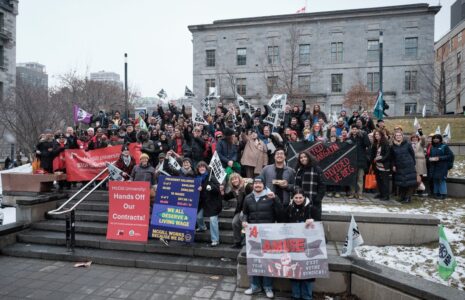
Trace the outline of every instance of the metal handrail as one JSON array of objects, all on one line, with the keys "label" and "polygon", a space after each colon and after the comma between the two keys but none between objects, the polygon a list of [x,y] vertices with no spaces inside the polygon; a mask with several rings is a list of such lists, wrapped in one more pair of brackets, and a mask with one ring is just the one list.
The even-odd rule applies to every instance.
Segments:
[{"label": "metal handrail", "polygon": [[87,198],[87,196],[91,194],[96,188],[100,186],[102,182],[106,181],[108,178],[108,176],[93,188],[70,209],[62,211],[59,211],[62,209],[72,200],[90,185],[95,182],[98,178],[99,177],[107,171],[107,168],[105,168],[90,181],[79,190],[64,203],[61,206],[54,210],[49,211],[48,214],[53,215],[58,215],[70,212],[70,211],[75,209],[75,207],[81,203],[81,202]]}]

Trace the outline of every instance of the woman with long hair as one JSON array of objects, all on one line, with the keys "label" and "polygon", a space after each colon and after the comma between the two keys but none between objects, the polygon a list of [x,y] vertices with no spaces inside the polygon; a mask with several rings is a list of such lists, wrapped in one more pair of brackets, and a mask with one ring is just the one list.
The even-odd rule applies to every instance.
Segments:
[{"label": "woman with long hair", "polygon": [[[425,139],[423,135],[414,134],[410,138],[411,143],[415,156],[416,165],[417,179],[418,186],[417,187],[417,191],[419,195],[422,195],[425,188],[423,181],[423,177],[427,175],[427,170],[425,154]],[[421,132],[421,127],[418,131]]]},{"label": "woman with long hair", "polygon": [[303,189],[307,198],[311,201],[312,207],[312,215],[314,215],[316,221],[321,221],[322,202],[325,192],[325,186],[322,181],[322,172],[321,168],[317,164],[315,158],[307,152],[304,151],[299,153],[297,165],[296,169],[297,169],[295,180],[295,188],[299,187]]},{"label": "woman with long hair", "polygon": [[371,149],[371,157],[372,167],[374,168],[379,192],[379,195],[374,197],[385,201],[389,200],[389,177],[391,164],[390,157],[390,147],[386,137],[382,131],[378,129],[376,129],[373,134],[373,143]]}]

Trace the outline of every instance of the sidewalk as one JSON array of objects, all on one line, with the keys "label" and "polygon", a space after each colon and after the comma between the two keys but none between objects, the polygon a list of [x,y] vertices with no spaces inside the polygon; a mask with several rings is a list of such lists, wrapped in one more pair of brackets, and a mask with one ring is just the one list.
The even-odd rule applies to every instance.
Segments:
[{"label": "sidewalk", "polygon": [[[59,300],[84,299],[88,300],[107,299],[133,299],[142,300],[151,299],[155,300],[174,299],[264,299],[263,295],[252,297],[243,294],[243,289],[236,288],[236,278],[232,276],[215,276],[203,274],[136,268],[126,268],[92,264],[89,268],[74,268],[73,263],[35,259],[19,258],[0,256],[0,299],[4,300],[15,299],[36,299]],[[281,297],[277,297],[274,299],[288,299]]]}]

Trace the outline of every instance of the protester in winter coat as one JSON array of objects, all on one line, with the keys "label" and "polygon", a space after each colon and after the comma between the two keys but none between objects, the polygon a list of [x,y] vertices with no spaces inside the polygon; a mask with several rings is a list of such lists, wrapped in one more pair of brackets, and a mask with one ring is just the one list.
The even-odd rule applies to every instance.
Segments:
[{"label": "protester in winter coat", "polygon": [[386,137],[381,130],[377,129],[373,133],[374,140],[373,144],[371,148],[371,162],[376,174],[376,180],[379,192],[380,193],[374,197],[385,201],[389,200],[389,178],[391,161],[390,154],[390,147]]},{"label": "protester in winter coat", "polygon": [[415,134],[410,137],[411,144],[415,155],[417,179],[418,184],[417,189],[418,193],[421,195],[425,189],[423,182],[423,177],[427,175],[427,170],[425,154],[425,140],[422,134],[422,130],[418,128],[419,134]]},{"label": "protester in winter coat", "polygon": [[135,167],[136,163],[135,159],[130,155],[129,149],[128,145],[123,145],[121,154],[117,161],[116,160],[115,166],[122,171],[122,176],[123,176],[125,180],[129,180],[133,169]]},{"label": "protester in winter coat", "polygon": [[357,183],[356,190],[352,185],[351,190],[351,194],[348,198],[356,197],[354,198],[359,198],[362,196],[365,170],[368,166],[368,155],[370,147],[370,142],[368,137],[366,133],[360,130],[360,128],[356,124],[352,124],[349,137],[347,142],[353,143],[352,144],[357,146],[356,150],[357,152],[357,166],[358,170],[357,175]]},{"label": "protester in winter coat", "polygon": [[140,164],[134,167],[131,173],[131,179],[134,181],[145,181],[150,182],[151,186],[155,184],[155,169],[148,163],[149,161],[149,157],[146,153],[142,153],[140,156]]},{"label": "protester in winter coat", "polygon": [[275,164],[265,166],[261,172],[260,176],[264,178],[266,187],[272,191],[281,200],[284,207],[288,207],[290,199],[290,194],[294,187],[295,171],[291,168],[286,165],[286,156],[284,148],[278,148],[275,152],[274,158]]},{"label": "protester in winter coat", "polygon": [[222,209],[222,199],[220,196],[220,191],[219,184],[214,176],[210,176],[208,165],[203,161],[201,161],[196,165],[197,177],[201,179],[201,185],[199,188],[200,193],[199,196],[199,205],[197,217],[197,230],[195,231],[201,232],[207,229],[204,221],[204,217],[210,217],[210,223],[211,247],[215,247],[219,245],[220,242],[219,237],[219,231],[218,216]]},{"label": "protester in winter coat", "polygon": [[182,167],[180,171],[180,175],[186,177],[195,177],[195,172],[193,168],[192,161],[188,158],[187,157],[182,159]]},{"label": "protester in winter coat", "polygon": [[186,143],[189,149],[187,153],[185,151],[185,156],[189,157],[194,162],[192,163],[196,164],[204,159],[203,155],[205,146],[205,142],[201,136],[202,132],[201,128],[197,126],[193,129],[193,133],[191,134],[185,134],[185,137]]},{"label": "protester in winter coat", "polygon": [[245,167],[246,176],[249,178],[253,178],[256,174],[257,175],[261,173],[263,167],[268,163],[267,149],[266,145],[258,138],[258,133],[254,131],[247,136],[244,133],[242,136],[243,140],[246,144],[242,156],[241,161],[241,165]]},{"label": "protester in winter coat", "polygon": [[53,160],[57,154],[58,149],[57,146],[58,146],[54,141],[54,136],[52,130],[46,129],[43,136],[40,140],[36,147],[36,154],[40,161],[40,168],[41,168],[48,173],[53,173]]},{"label": "protester in winter coat", "polygon": [[323,119],[326,124],[327,122],[327,118],[325,113],[320,110],[320,106],[318,105],[314,105],[312,116],[312,124],[318,123],[319,118],[320,119]]},{"label": "protester in winter coat", "polygon": [[244,199],[246,195],[246,189],[244,179],[237,173],[232,173],[229,178],[229,192],[225,192],[225,190],[220,187],[221,194],[223,195],[224,200],[228,201],[234,199],[236,200],[236,206],[232,223],[234,243],[232,248],[238,249],[242,248],[242,233],[241,235],[242,225],[241,218],[243,206]]},{"label": "protester in winter coat", "polygon": [[305,191],[305,197],[311,200],[312,206],[312,215],[316,217],[314,219],[317,221],[321,221],[322,205],[322,200],[325,194],[326,188],[322,180],[322,170],[317,164],[316,160],[308,153],[304,151],[299,153],[298,158],[297,169],[295,181],[294,186],[301,188]]},{"label": "protester in winter coat", "polygon": [[[300,188],[296,188],[289,206],[286,207],[284,216],[284,223],[305,223],[305,226],[309,228],[314,226],[313,224],[313,220],[315,216],[312,215],[311,205],[311,201],[305,197],[304,191]],[[313,287],[313,283],[316,279],[305,279],[303,280],[291,279],[292,295],[293,299],[312,299]]]},{"label": "protester in winter coat", "polygon": [[[244,200],[243,213],[243,227],[247,228],[250,224],[273,223],[282,220],[283,210],[280,200],[276,198],[274,193],[265,188],[264,178],[259,176],[254,179],[253,188],[253,192],[247,195]],[[261,292],[263,288],[267,297],[272,299],[274,295],[272,288],[272,277],[256,276],[251,276],[250,281],[250,288],[244,292],[247,296]]]},{"label": "protester in winter coat", "polygon": [[142,130],[137,134],[138,142],[141,143],[141,152],[147,154],[149,157],[149,165],[153,165],[155,161],[154,157],[156,152],[155,145],[153,141],[149,139],[149,134],[146,130]]},{"label": "protester in winter coat", "polygon": [[434,191],[435,197],[439,199],[445,199],[447,195],[447,190],[446,179],[453,160],[453,154],[448,145],[444,144],[442,136],[439,134],[435,134],[432,139],[432,146],[429,152],[428,158],[429,164],[429,171],[428,176],[433,179]]},{"label": "protester in winter coat", "polygon": [[415,154],[411,145],[408,141],[404,140],[403,132],[397,132],[396,131],[391,149],[392,165],[392,170],[395,174],[394,178],[396,186],[399,186],[399,194],[401,202],[409,203],[411,200],[411,196],[416,188],[417,184],[417,176],[415,166]]}]

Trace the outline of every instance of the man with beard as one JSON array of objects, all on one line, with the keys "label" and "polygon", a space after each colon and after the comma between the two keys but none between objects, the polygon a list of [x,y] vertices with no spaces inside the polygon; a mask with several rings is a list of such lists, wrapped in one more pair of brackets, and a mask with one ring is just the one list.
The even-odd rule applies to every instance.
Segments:
[{"label": "man with beard", "polygon": [[[243,227],[246,228],[251,224],[274,223],[280,220],[283,213],[283,208],[280,201],[273,192],[265,188],[265,181],[263,177],[258,176],[254,179],[253,186],[253,192],[245,197],[244,201],[242,223]],[[244,294],[251,295],[261,292],[263,287],[267,298],[273,298],[274,294],[272,288],[272,278],[263,276],[251,276],[250,281],[251,283],[250,288],[245,291]]]}]

